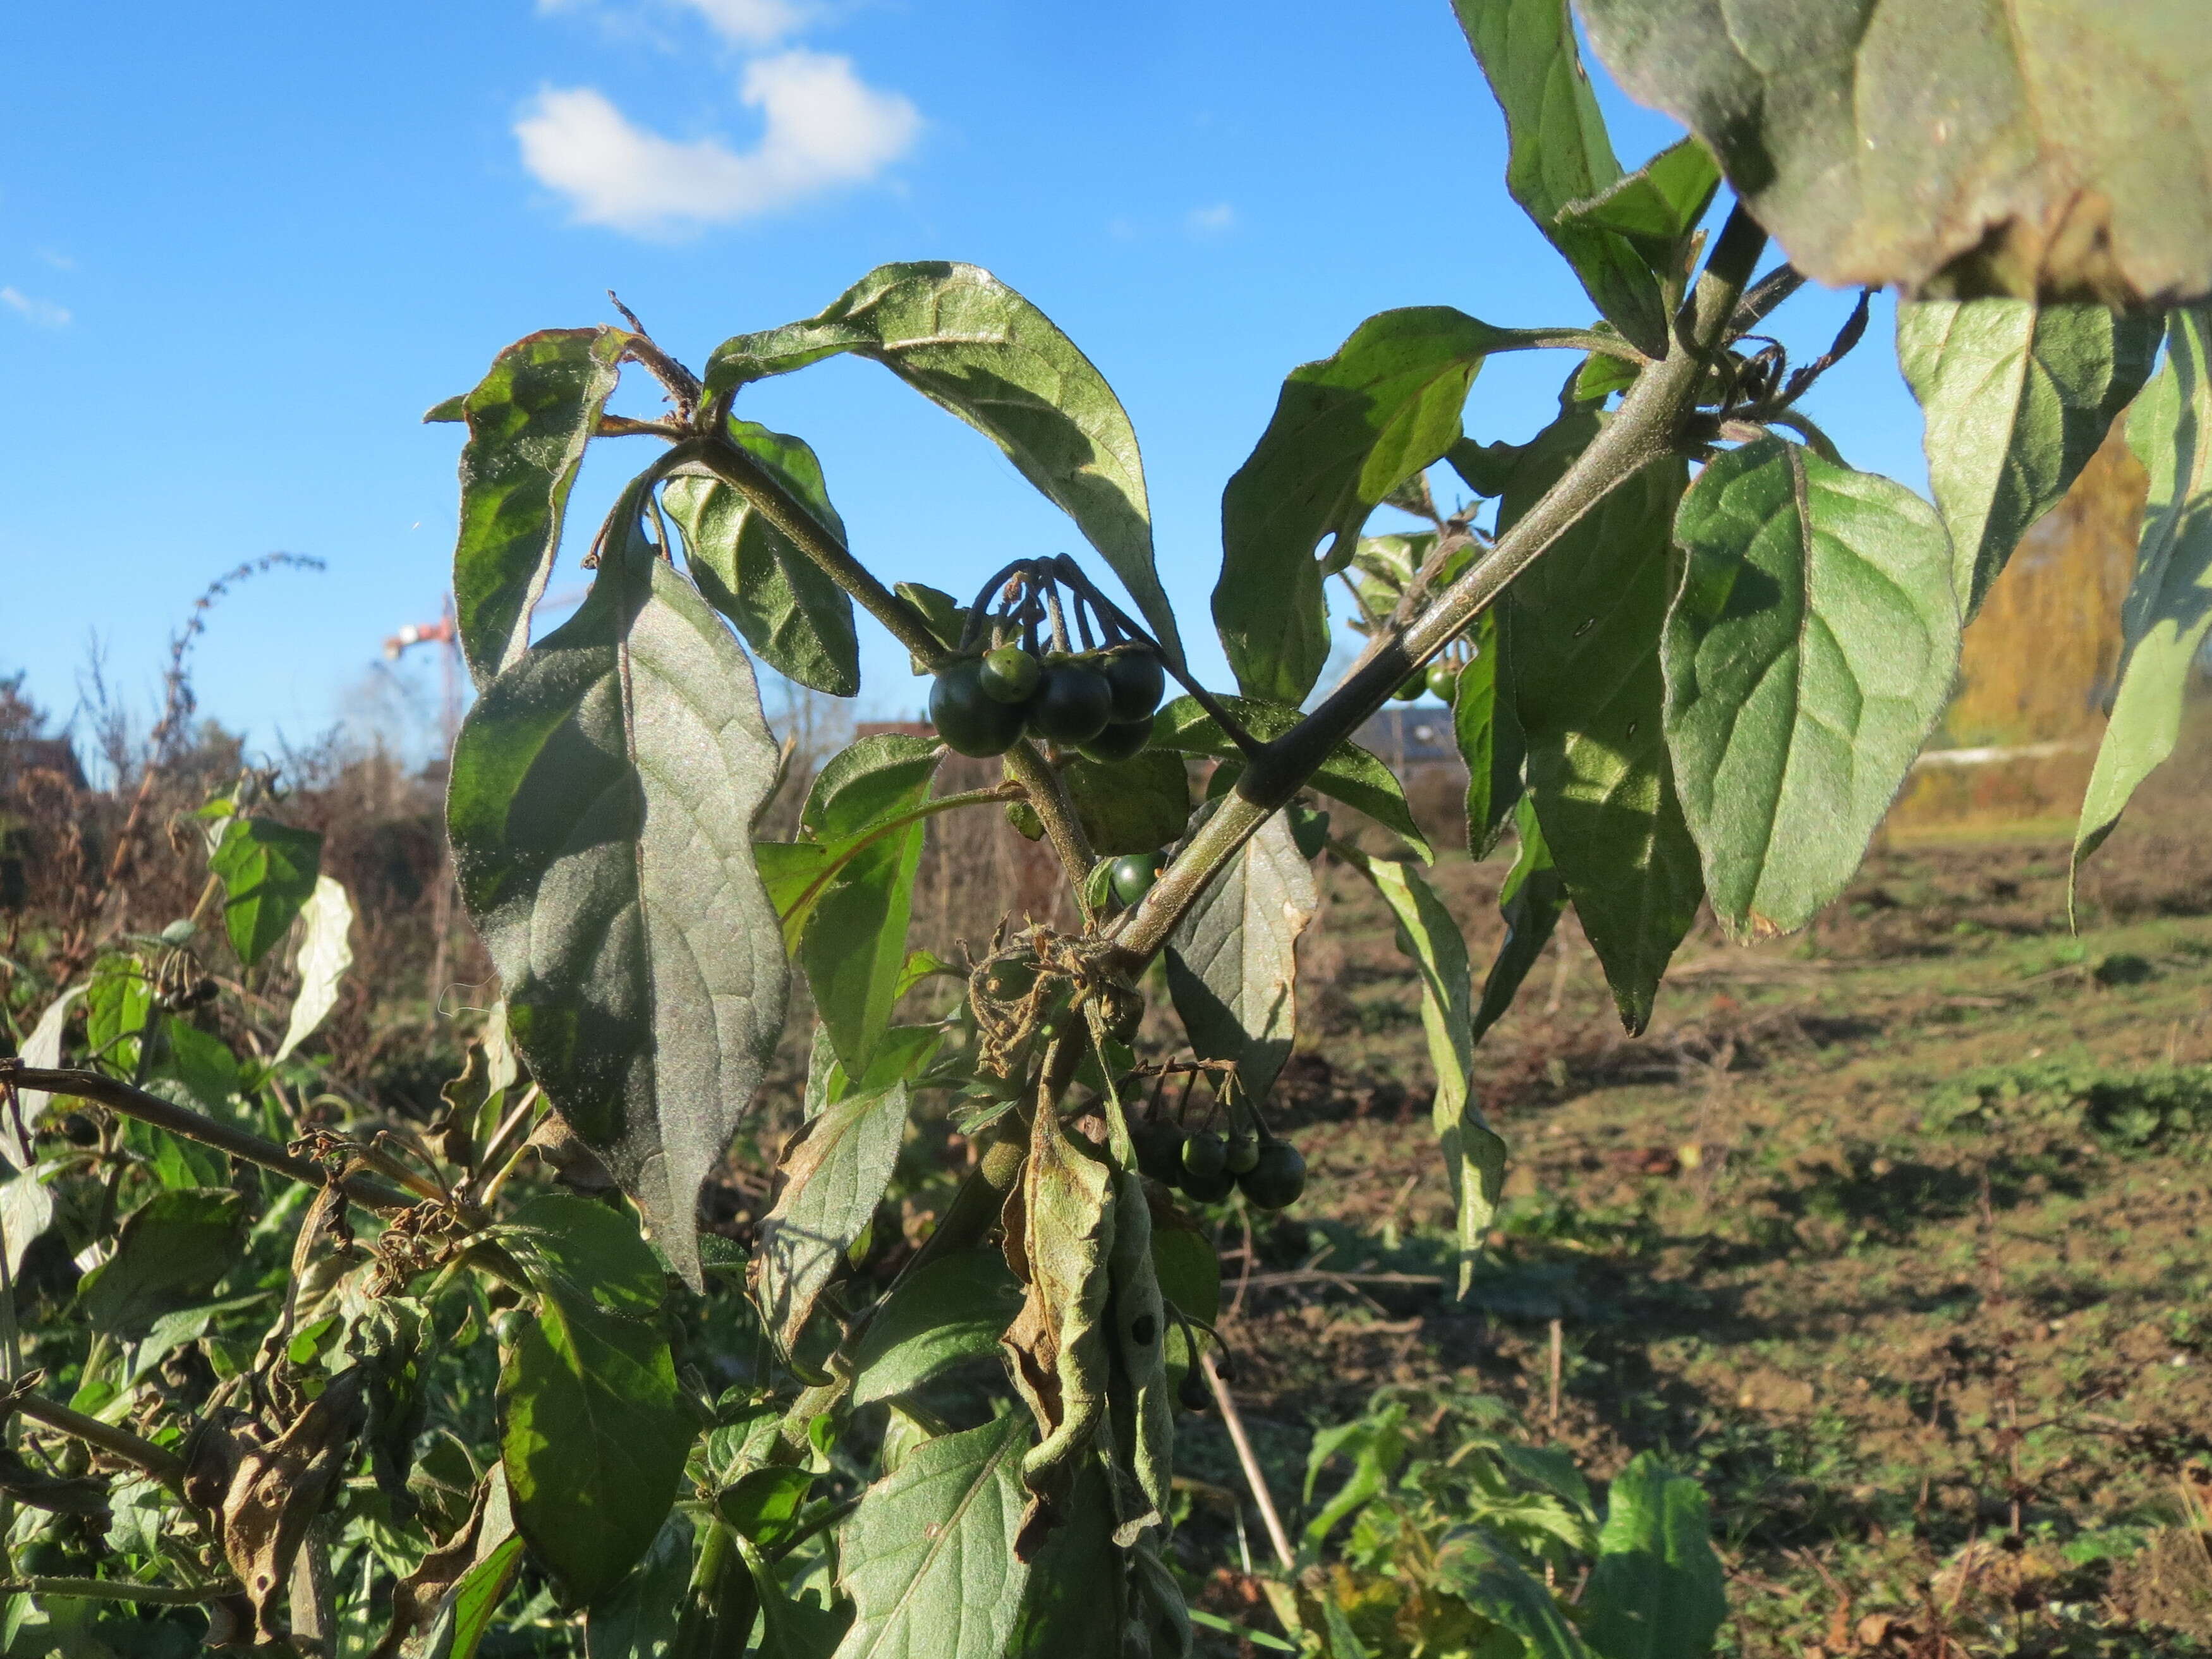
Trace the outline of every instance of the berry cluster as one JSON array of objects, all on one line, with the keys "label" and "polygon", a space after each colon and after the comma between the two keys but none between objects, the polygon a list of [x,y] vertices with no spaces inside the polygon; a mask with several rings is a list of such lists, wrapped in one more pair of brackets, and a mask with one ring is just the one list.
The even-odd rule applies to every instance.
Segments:
[{"label": "berry cluster", "polygon": [[[1026,732],[1105,763],[1129,759],[1146,747],[1167,679],[1160,650],[1064,559],[1020,562],[994,577],[969,610],[960,653],[938,673],[929,697],[929,714],[940,738],[956,752],[978,758],[1002,754]],[[1067,634],[1072,611],[1080,646]],[[1071,588],[1066,602],[1059,590],[1061,581]]]},{"label": "berry cluster", "polygon": [[1395,701],[1414,702],[1425,693],[1435,696],[1449,707],[1454,705],[1460,674],[1472,657],[1472,648],[1463,638],[1447,647],[1446,652],[1407,678],[1392,693]]},{"label": "berry cluster", "polygon": [[[1198,1128],[1187,1128],[1181,1121],[1189,1101],[1187,1090],[1182,1107],[1171,1115],[1161,1111],[1157,1096],[1147,1115],[1132,1126],[1138,1166],[1144,1174],[1201,1202],[1217,1202],[1237,1188],[1256,1207],[1276,1211],[1297,1201],[1304,1189],[1306,1160],[1291,1143],[1275,1138],[1256,1112],[1233,1105],[1228,1109],[1229,1127],[1226,1134],[1203,1121]],[[1208,1120],[1221,1108],[1218,1099]]]}]

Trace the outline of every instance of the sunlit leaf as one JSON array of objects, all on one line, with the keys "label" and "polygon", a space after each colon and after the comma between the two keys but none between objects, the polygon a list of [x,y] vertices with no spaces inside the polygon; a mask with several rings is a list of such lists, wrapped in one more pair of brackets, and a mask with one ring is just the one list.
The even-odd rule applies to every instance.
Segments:
[{"label": "sunlit leaf", "polygon": [[1717,915],[1740,939],[1801,927],[1844,888],[1952,692],[1959,652],[1959,613],[1950,585],[1950,544],[1934,510],[1900,483],[1830,464],[1802,447],[1771,436],[1714,459],[1682,500],[1674,529],[1688,566],[1664,632],[1668,738],[1680,804],[1703,853],[1707,886]]},{"label": "sunlit leaf", "polygon": [[1954,580],[1960,612],[1971,620],[2024,532],[2061,498],[2103,441],[2114,417],[2143,385],[2156,353],[2161,327],[2155,313],[2117,313],[2095,305],[2039,305],[2025,300],[1902,302],[1896,316],[1898,361],[1923,407],[1930,482],[1954,551]]},{"label": "sunlit leaf", "polygon": [[230,818],[210,860],[210,872],[222,881],[225,894],[223,911],[227,933],[238,957],[247,966],[254,965],[283,937],[316,890],[323,839],[319,832],[295,829],[264,817],[236,816]]},{"label": "sunlit leaf", "polygon": [[1135,434],[1118,399],[1099,371],[1042,312],[991,274],[967,264],[923,262],[879,266],[813,319],[726,340],[709,362],[705,380],[710,395],[848,351],[872,358],[994,441],[1030,483],[1071,516],[1122,581],[1158,639],[1178,658],[1182,651],[1172,614],[1156,574],[1146,490]]},{"label": "sunlit leaf", "polygon": [[270,1064],[282,1063],[317,1029],[337,1005],[339,987],[353,957],[349,935],[354,918],[353,907],[343,886],[329,876],[319,874],[312,894],[302,911],[304,932],[295,966],[301,982],[289,1016],[285,1035]]},{"label": "sunlit leaf", "polygon": [[853,1357],[853,1403],[856,1407],[912,1389],[959,1360],[996,1352],[999,1340],[1020,1308],[1023,1293],[997,1251],[959,1251],[923,1267],[900,1281],[867,1324]]},{"label": "sunlit leaf", "polygon": [[641,1206],[672,1262],[696,1286],[696,1195],[749,1103],[782,1028],[788,973],[775,914],[753,863],[750,819],[774,785],[779,765],[744,653],[689,585],[623,528],[638,509],[634,486],[616,519],[590,597],[573,619],[500,676],[472,708],[456,745],[447,807],[461,893],[505,984],[508,1026],[537,1082]]},{"label": "sunlit leaf", "polygon": [[1655,1453],[1644,1452],[1613,1479],[1594,1569],[1581,1601],[1589,1646],[1605,1659],[1699,1659],[1711,1653],[1717,1632],[1728,1613],[1723,1570],[1711,1543],[1709,1502],[1696,1480],[1665,1469]]},{"label": "sunlit leaf", "polygon": [[809,1121],[799,1140],[784,1154],[785,1184],[769,1213],[762,1221],[755,1258],[761,1277],[761,1304],[769,1327],[787,1352],[794,1346],[822,1292],[844,1260],[846,1251],[867,1227],[890,1179],[907,1121],[908,1092],[902,1083],[833,1100]]},{"label": "sunlit leaf", "polygon": [[1477,1042],[1511,1006],[1522,985],[1551,938],[1567,902],[1565,886],[1554,865],[1531,801],[1523,796],[1514,812],[1518,843],[1516,858],[1500,889],[1498,902],[1507,932],[1484,983],[1481,998],[1471,1025],[1471,1041]]},{"label": "sunlit leaf", "polygon": [[[1519,1638],[1521,1659],[1594,1659],[1592,1652],[1550,1590],[1522,1567],[1503,1542],[1484,1529],[1469,1528],[1450,1533],[1437,1549],[1435,1571],[1439,1587],[1465,1601],[1473,1609]],[[1636,1649],[1617,1655],[1602,1650],[1602,1659],[1703,1659],[1698,1654],[1662,1655]]]},{"label": "sunlit leaf", "polygon": [[1986,0],[1866,0],[1852,5],[1802,4],[1799,0],[1581,0],[1592,47],[1632,96],[1674,115],[1715,148],[1735,187],[1802,271],[1830,285],[1896,285],[1927,297],[2002,293],[2025,298],[2172,301],[2212,292],[2212,56],[2197,0],[2141,0],[2129,6],[2030,3],[1996,8]]}]

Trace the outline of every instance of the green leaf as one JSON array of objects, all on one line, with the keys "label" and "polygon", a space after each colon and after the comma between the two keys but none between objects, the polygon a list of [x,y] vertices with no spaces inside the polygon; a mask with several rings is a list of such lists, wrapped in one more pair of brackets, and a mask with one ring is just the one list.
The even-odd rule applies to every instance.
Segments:
[{"label": "green leaf", "polygon": [[2110,836],[2136,787],[2171,754],[2179,738],[2185,698],[2212,620],[2212,306],[2173,312],[2168,321],[2169,349],[2166,366],[2138,399],[2128,419],[2128,441],[2151,476],[2136,571],[2123,611],[2125,649],[2117,696],[2082,805],[2073,860],[2075,869]]},{"label": "green leaf", "polygon": [[1589,1647],[1604,1659],[1705,1659],[1727,1613],[1723,1571],[1711,1544],[1708,1503],[1696,1480],[1665,1470],[1654,1453],[1642,1453],[1613,1482],[1595,1567],[1581,1602]]},{"label": "green leaf", "polygon": [[340,983],[353,958],[349,934],[355,915],[344,887],[327,875],[319,875],[301,914],[306,926],[296,963],[301,987],[294,1000],[283,1039],[270,1062],[272,1066],[283,1062],[336,1007]]},{"label": "green leaf", "polygon": [[124,1220],[111,1256],[79,1281],[76,1306],[94,1331],[130,1342],[143,1339],[158,1317],[204,1298],[237,1263],[248,1218],[242,1196],[228,1188],[186,1188],[159,1192]]},{"label": "green leaf", "polygon": [[[1217,1322],[1220,1306],[1220,1262],[1210,1239],[1186,1221],[1181,1225],[1163,1218],[1154,1224],[1150,1236],[1154,1275],[1164,1299],[1189,1318],[1210,1326]],[[1195,1361],[1181,1326],[1173,1326],[1164,1341],[1165,1365],[1170,1379],[1176,1379]]]},{"label": "green leaf", "polygon": [[2142,386],[2156,355],[2161,325],[2156,313],[2118,313],[2095,305],[2039,305],[2024,300],[1902,302],[1896,315],[1899,362],[1923,408],[1930,482],[1954,549],[1955,588],[1961,614],[1971,621],[2025,532],[2062,497],[2104,439],[2113,419]]},{"label": "green leaf", "polygon": [[222,881],[225,890],[224,917],[228,936],[241,963],[249,967],[257,963],[283,938],[315,891],[323,840],[319,832],[298,830],[261,817],[232,817],[210,860],[210,872]]},{"label": "green leaf", "polygon": [[975,1356],[995,1352],[999,1340],[1021,1307],[1023,1292],[997,1251],[968,1250],[931,1262],[899,1281],[868,1323],[853,1355],[852,1403],[855,1407],[913,1390],[953,1364]]},{"label": "green leaf", "polygon": [[1739,939],[1800,928],[1844,888],[1951,694],[1959,656],[1959,611],[1951,587],[1950,543],[1934,510],[1902,484],[1832,465],[1796,445],[1770,436],[1716,458],[1680,501],[1674,533],[1688,560],[1679,597],[1667,620],[1662,651],[1668,680],[1667,734],[1682,808],[1703,854],[1707,888],[1717,915]]},{"label": "green leaf", "polygon": [[[156,1017],[151,977],[144,963],[135,955],[109,952],[96,959],[85,995],[86,1040],[91,1056],[125,1073],[134,1073],[137,1067],[142,1036]],[[57,1049],[61,1032],[56,1031]]]},{"label": "green leaf", "polygon": [[27,1169],[0,1184],[0,1234],[4,1234],[4,1259],[9,1285],[20,1284],[23,1260],[27,1249],[48,1231],[54,1220],[55,1208],[52,1194],[35,1170]]},{"label": "green leaf", "polygon": [[1501,887],[1498,903],[1507,927],[1504,939],[1485,981],[1481,1000],[1471,1024],[1471,1041],[1477,1042],[1510,1006],[1521,986],[1551,937],[1567,902],[1565,885],[1553,861],[1532,802],[1524,796],[1514,810],[1518,845],[1516,860]]},{"label": "green leaf", "polygon": [[761,1303],[766,1322],[785,1352],[790,1352],[848,1249],[866,1228],[890,1182],[906,1125],[908,1094],[903,1082],[830,1101],[784,1157],[785,1186],[761,1225],[755,1258],[761,1275]]},{"label": "green leaf", "polygon": [[[748,829],[778,776],[778,753],[761,714],[750,663],[726,629],[684,580],[631,535],[611,534],[592,592],[574,618],[500,676],[471,708],[456,744],[447,808],[461,894],[506,987],[509,1030],[549,1097],[638,1203],[677,1269],[696,1288],[696,1196],[750,1101],[781,1030],[789,975],[774,910],[755,866]],[[617,509],[617,530],[635,524],[635,486]]]},{"label": "green leaf", "polygon": [[745,1472],[715,1497],[715,1513],[742,1537],[763,1547],[773,1547],[795,1530],[815,1478],[811,1472],[797,1467],[778,1466],[757,1468]]},{"label": "green leaf", "polygon": [[1312,689],[1331,646],[1316,545],[1332,537],[1346,555],[1370,514],[1397,485],[1436,462],[1461,438],[1461,411],[1482,357],[1510,337],[1454,309],[1433,306],[1385,312],[1363,323],[1331,358],[1300,366],[1286,379],[1267,428],[1224,492],[1224,559],[1212,600],[1213,617],[1230,663],[1245,694],[1296,704]]},{"label": "green leaf", "polygon": [[1457,1294],[1464,1297],[1502,1194],[1507,1152],[1505,1143],[1487,1126],[1474,1096],[1472,1085],[1474,1035],[1469,961],[1458,924],[1427,882],[1411,865],[1358,856],[1352,860],[1376,887],[1394,915],[1398,947],[1416,969],[1422,992],[1422,1019],[1436,1085],[1431,1115],[1455,1204],[1459,1267]]},{"label": "green leaf", "polygon": [[[1425,861],[1433,853],[1413,818],[1401,785],[1388,766],[1372,753],[1347,740],[1340,744],[1307,782],[1310,787],[1363,812],[1407,840]],[[1157,714],[1152,748],[1241,760],[1241,751],[1210,714],[1187,696],[1168,703]],[[1269,742],[1290,731],[1304,717],[1295,707],[1229,696],[1217,700],[1245,730],[1261,742]]]},{"label": "green leaf", "polygon": [[614,1589],[601,1596],[588,1611],[584,1626],[586,1659],[671,1659],[693,1566],[697,1528],[689,1516],[678,1510],[667,1516],[647,1553]]},{"label": "green leaf", "polygon": [[737,1545],[752,1583],[760,1609],[762,1641],[753,1650],[757,1659],[829,1659],[852,1621],[850,1607],[832,1599],[830,1606],[819,1606],[811,1599],[793,1599],[754,1543],[741,1537]]},{"label": "green leaf", "polygon": [[453,579],[457,625],[465,657],[480,690],[520,658],[529,644],[531,613],[541,596],[559,548],[568,498],[632,336],[617,329],[592,328],[535,332],[504,349],[463,404],[471,433],[460,458],[461,500]]},{"label": "green leaf", "polygon": [[629,1215],[586,1200],[552,1194],[532,1200],[486,1234],[519,1265],[538,1297],[536,1316],[520,1322],[499,1376],[501,1454],[517,1523],[534,1554],[558,1577],[571,1601],[587,1604],[615,1587],[653,1545],[677,1495],[695,1428],[680,1396],[668,1340],[657,1316],[666,1280]]},{"label": "green leaf", "polygon": [[1172,612],[1156,574],[1146,489],[1135,434],[1119,401],[1099,371],[1039,309],[987,271],[962,263],[922,262],[881,265],[813,319],[726,340],[709,362],[705,380],[709,396],[847,351],[870,357],[992,440],[1033,485],[1070,515],[1121,580],[1158,640],[1178,661],[1182,649]]},{"label": "green leaf", "polygon": [[1469,776],[1464,805],[1469,854],[1478,860],[1490,856],[1522,794],[1525,746],[1510,695],[1500,696],[1501,687],[1510,684],[1501,668],[1502,642],[1495,607],[1482,613],[1466,635],[1474,653],[1458,675],[1453,699],[1455,740]]},{"label": "green leaf", "polygon": [[1018,1625],[1002,1652],[1010,1659],[1126,1659],[1132,1651],[1167,1656],[1176,1649],[1124,1645],[1130,1608],[1127,1558],[1113,1544],[1115,1501],[1098,1459],[1087,1461],[1066,1505],[1066,1519],[1049,1534],[1028,1571]]},{"label": "green leaf", "polygon": [[[1697,854],[1668,772],[1659,639],[1671,594],[1671,534],[1674,512],[1687,480],[1680,459],[1654,460],[1573,526],[1510,587],[1502,633],[1527,751],[1527,779],[1545,838],[1632,1035],[1644,1030],[1665,965],[1694,918],[1702,893]],[[1502,534],[1555,482],[1601,425],[1601,416],[1579,410],[1562,416],[1524,453],[1500,507]]]},{"label": "green leaf", "polygon": [[1318,908],[1319,894],[1310,865],[1299,851],[1281,815],[1268,818],[1177,923],[1166,948],[1166,972],[1170,995],[1193,1048],[1200,1058],[1234,1062],[1247,1099],[1262,1101],[1290,1054],[1296,1028],[1296,943]]},{"label": "green leaf", "polygon": [[1000,1659],[1019,1615],[1029,1573],[1012,1547],[1025,1498],[1019,1470],[1029,1438],[1026,1422],[1018,1412],[977,1429],[928,1441],[912,1451],[895,1473],[869,1489],[840,1535],[839,1579],[855,1603],[855,1618],[835,1659]]},{"label": "green leaf", "polygon": [[1563,217],[1561,210],[1602,196],[1623,177],[1577,48],[1566,0],[1453,0],[1460,22],[1504,116],[1509,142],[1506,181],[1510,192],[1572,267],[1599,311],[1648,356],[1664,356],[1668,326],[1659,287],[1634,244],[1614,229]]},{"label": "green leaf", "polygon": [[1710,149],[1694,136],[1679,140],[1638,170],[1586,199],[1569,204],[1559,210],[1555,224],[1563,231],[1610,231],[1624,236],[1636,247],[1656,276],[1680,272],[1675,250],[1704,216],[1722,179],[1720,167]]},{"label": "green leaf", "polygon": [[1830,286],[1899,285],[1915,297],[2008,294],[2027,299],[2171,302],[2212,292],[2212,55],[2202,47],[2202,9],[2192,0],[2142,0],[2133,5],[1993,6],[1989,0],[1865,0],[1852,5],[1806,5],[1799,0],[1582,0],[1591,46],[1631,96],[1673,115],[1714,147],[1737,191],[1800,270]]},{"label": "green leaf", "polygon": [[[661,501],[683,532],[695,581],[710,605],[729,618],[763,660],[792,680],[835,696],[854,696],[860,687],[858,648],[851,599],[817,564],[752,508],[742,493],[708,471],[681,468],[662,486]],[[843,523],[829,500],[818,459],[805,441],[734,417],[726,428],[731,441],[750,453],[841,544],[846,539]]]},{"label": "green leaf", "polygon": [[[1474,1610],[1521,1640],[1516,1659],[1594,1659],[1591,1651],[1551,1592],[1524,1569],[1501,1541],[1486,1531],[1472,1528],[1449,1534],[1437,1551],[1436,1577],[1439,1587],[1465,1601]],[[1601,1659],[1628,1659],[1605,1650]]]},{"label": "green leaf", "polygon": [[1079,757],[1065,768],[1060,775],[1092,849],[1103,857],[1155,851],[1178,839],[1184,834],[1191,811],[1188,767],[1181,753],[1149,748],[1129,760],[1105,764]]}]

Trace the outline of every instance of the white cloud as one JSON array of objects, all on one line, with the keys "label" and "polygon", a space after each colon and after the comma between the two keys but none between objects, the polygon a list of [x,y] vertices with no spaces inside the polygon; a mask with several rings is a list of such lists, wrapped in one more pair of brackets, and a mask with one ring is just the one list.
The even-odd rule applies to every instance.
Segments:
[{"label": "white cloud", "polygon": [[1233,228],[1237,222],[1236,210],[1231,204],[1223,203],[1189,210],[1185,216],[1185,226],[1192,234],[1202,236],[1222,234]]},{"label": "white cloud", "polygon": [[33,324],[42,327],[57,328],[66,326],[72,319],[72,313],[66,308],[52,302],[26,295],[11,285],[0,287],[0,301]]},{"label": "white cloud", "polygon": [[714,138],[683,143],[638,128],[599,91],[586,88],[544,90],[514,128],[526,167],[542,183],[569,198],[576,221],[637,233],[663,233],[697,225],[732,223],[787,206],[836,187],[866,182],[908,151],[921,129],[920,112],[902,94],[871,88],[857,78],[846,58],[795,50],[749,64],[740,88],[743,102],[763,112],[765,128],[758,144],[742,153]]},{"label": "white cloud", "polygon": [[[719,35],[737,45],[755,47],[770,46],[810,26],[819,18],[823,9],[817,0],[666,0],[697,13]],[[592,9],[595,0],[538,0],[540,13],[577,12]],[[633,20],[605,19],[611,27],[634,27]]]},{"label": "white cloud", "polygon": [[42,246],[34,250],[38,258],[51,267],[66,272],[76,270],[76,261],[71,257],[56,249]]}]

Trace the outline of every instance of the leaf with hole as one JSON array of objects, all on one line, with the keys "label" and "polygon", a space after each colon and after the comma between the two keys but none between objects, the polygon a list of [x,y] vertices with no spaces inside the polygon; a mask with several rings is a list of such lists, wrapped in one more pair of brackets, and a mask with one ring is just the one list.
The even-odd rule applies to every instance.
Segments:
[{"label": "leaf with hole", "polygon": [[641,492],[635,484],[618,505],[592,591],[575,617],[500,676],[471,708],[456,744],[447,808],[460,892],[505,985],[509,1030],[547,1096],[641,1207],[660,1245],[689,1283],[700,1285],[695,1211],[698,1189],[749,1104],[782,1028],[789,975],[775,913],[753,860],[750,823],[778,778],[778,752],[763,719],[750,663],[720,621],[635,532]]},{"label": "leaf with hole", "polygon": [[1959,655],[1959,611],[1950,586],[1951,546],[1936,512],[1902,484],[1832,465],[1801,447],[1769,436],[1716,458],[1681,500],[1674,530],[1687,562],[1680,594],[1667,619],[1662,648],[1668,685],[1666,729],[1680,804],[1703,854],[1707,889],[1717,916],[1739,939],[1800,928],[1844,889],[1951,695]]},{"label": "leaf with hole", "polygon": [[[823,568],[759,514],[737,489],[701,467],[679,468],[662,486],[661,501],[682,533],[694,580],[708,603],[730,619],[760,659],[791,680],[830,695],[852,697],[860,687],[858,647],[851,599]],[[818,459],[804,441],[733,417],[726,427],[730,441],[746,451],[842,544],[845,527],[828,497]]]},{"label": "leaf with hole", "polygon": [[1036,307],[985,270],[963,263],[921,262],[883,265],[864,277],[815,318],[726,341],[712,356],[705,377],[709,396],[847,352],[872,358],[993,441],[1033,486],[1069,514],[1121,580],[1157,638],[1179,660],[1182,645],[1156,571],[1146,487],[1133,428],[1109,385],[1083,353]]},{"label": "leaf with hole", "polygon": [[2023,298],[2169,303],[2212,292],[2212,52],[2196,0],[2142,0],[2132,5],[1993,4],[1990,0],[1864,0],[1850,5],[1806,5],[1796,0],[1582,0],[1591,46],[1632,98],[1667,112],[1713,146],[1735,189],[1802,271],[1829,285],[1898,285],[1918,298],[2008,294]]},{"label": "leaf with hole", "polygon": [[484,379],[462,401],[460,411],[470,427],[459,462],[461,497],[453,574],[456,621],[461,649],[480,690],[528,648],[532,611],[544,592],[561,541],[568,499],[632,336],[605,327],[544,331],[521,339],[499,354]]},{"label": "leaf with hole", "polygon": [[1970,621],[2023,534],[2061,498],[2103,441],[2115,416],[2142,388],[2156,355],[2161,325],[2155,313],[2116,313],[2095,305],[2043,305],[2019,299],[1901,302],[1897,312],[1898,361],[1923,408],[1930,483],[1953,546],[1955,590],[1962,615]]}]

